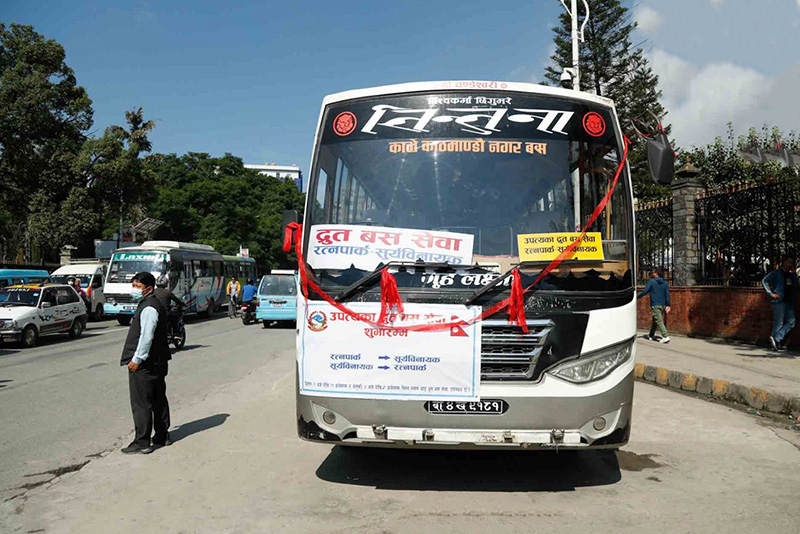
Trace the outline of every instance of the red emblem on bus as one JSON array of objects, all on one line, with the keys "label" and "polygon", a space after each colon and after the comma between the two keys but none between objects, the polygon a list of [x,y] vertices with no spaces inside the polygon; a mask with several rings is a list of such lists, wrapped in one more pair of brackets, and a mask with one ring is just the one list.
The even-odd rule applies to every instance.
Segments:
[{"label": "red emblem on bus", "polygon": [[346,111],[336,116],[333,122],[333,128],[335,133],[340,136],[346,136],[350,134],[355,130],[357,123],[356,117],[352,112]]},{"label": "red emblem on bus", "polygon": [[605,133],[606,127],[604,119],[597,112],[588,112],[583,119],[583,125],[586,132],[590,135],[596,137],[600,137]]}]

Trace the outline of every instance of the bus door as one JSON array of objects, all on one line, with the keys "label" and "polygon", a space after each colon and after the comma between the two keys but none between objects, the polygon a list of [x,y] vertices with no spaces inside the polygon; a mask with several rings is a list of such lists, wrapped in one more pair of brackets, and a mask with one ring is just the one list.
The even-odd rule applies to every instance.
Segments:
[{"label": "bus door", "polygon": [[184,286],[183,293],[185,297],[185,301],[187,304],[187,311],[196,312],[197,310],[196,294],[194,290],[194,285],[195,279],[194,275],[193,262],[192,260],[184,260],[184,267],[183,282]]}]

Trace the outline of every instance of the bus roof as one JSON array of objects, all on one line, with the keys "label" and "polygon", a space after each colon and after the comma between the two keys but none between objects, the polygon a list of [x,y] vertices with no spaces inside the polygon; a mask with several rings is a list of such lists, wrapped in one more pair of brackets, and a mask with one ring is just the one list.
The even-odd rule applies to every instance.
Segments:
[{"label": "bus roof", "polygon": [[209,245],[171,241],[147,241],[137,248],[148,249],[178,249],[200,251],[214,251],[213,247]]},{"label": "bus roof", "polygon": [[224,261],[240,262],[251,263],[255,263],[255,259],[253,258],[244,258],[239,256],[231,255],[224,255],[222,256]]},{"label": "bus roof", "polygon": [[591,102],[613,108],[614,104],[611,99],[584,92],[530,83],[490,81],[448,81],[416,82],[381,86],[351,90],[327,95],[323,100],[323,108],[330,104],[346,100],[375,96],[433,91],[485,91],[489,90],[521,92],[553,96]]}]

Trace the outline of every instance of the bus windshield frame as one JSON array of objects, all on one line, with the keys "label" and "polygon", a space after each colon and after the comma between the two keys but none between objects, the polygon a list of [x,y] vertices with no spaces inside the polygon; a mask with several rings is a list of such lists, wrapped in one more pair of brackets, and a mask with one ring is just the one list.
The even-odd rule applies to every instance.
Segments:
[{"label": "bus windshield frame", "polygon": [[[347,251],[375,249],[375,235],[394,236],[408,232],[436,232],[472,243],[472,254],[457,257],[441,255],[462,268],[479,264],[480,270],[498,272],[523,261],[519,255],[518,236],[579,232],[606,193],[623,156],[622,137],[612,108],[580,99],[505,91],[437,91],[421,93],[385,95],[333,103],[325,108],[317,139],[309,189],[304,254],[325,288],[341,287],[392,258],[387,253],[367,264],[345,258],[337,263],[330,257],[337,247],[321,247],[317,237],[322,229],[354,230],[347,237],[359,236]],[[541,282],[540,290],[603,293],[632,290],[634,245],[632,193],[626,165],[607,208],[588,231],[601,233],[602,259],[567,262]],[[436,287],[437,291],[460,288],[455,284]],[[340,275],[347,270],[359,271],[351,277]]]},{"label": "bus windshield frame", "polygon": [[113,255],[109,265],[108,282],[115,283],[130,283],[133,277],[140,272],[148,272],[157,277],[166,273],[169,265],[169,262],[167,253],[158,251],[127,251],[123,252],[117,252]]}]

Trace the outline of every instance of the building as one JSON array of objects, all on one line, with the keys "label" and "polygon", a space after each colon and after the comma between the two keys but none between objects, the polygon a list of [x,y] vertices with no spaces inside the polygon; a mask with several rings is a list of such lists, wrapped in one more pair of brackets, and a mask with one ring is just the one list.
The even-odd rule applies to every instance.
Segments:
[{"label": "building", "polygon": [[252,164],[244,164],[244,167],[248,169],[256,170],[259,174],[273,176],[280,179],[286,180],[291,179],[295,184],[299,191],[303,192],[303,179],[301,169],[296,165],[277,165],[273,163],[266,163],[262,165]]}]

